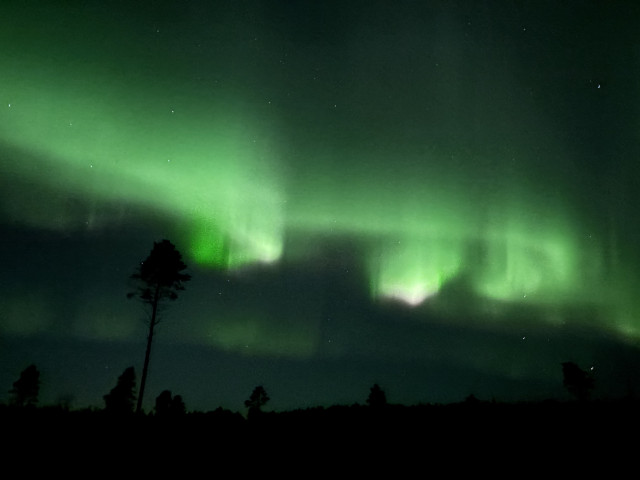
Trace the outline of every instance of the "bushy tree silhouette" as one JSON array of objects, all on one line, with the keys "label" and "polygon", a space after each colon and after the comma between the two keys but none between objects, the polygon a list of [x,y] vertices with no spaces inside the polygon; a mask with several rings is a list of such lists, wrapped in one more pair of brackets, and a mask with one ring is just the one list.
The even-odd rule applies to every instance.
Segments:
[{"label": "bushy tree silhouette", "polygon": [[171,391],[167,390],[163,390],[156,398],[155,403],[155,409],[156,415],[161,416],[165,416],[169,414],[171,406],[172,396]]},{"label": "bushy tree silhouette", "polygon": [[260,414],[262,408],[270,399],[265,390],[263,386],[258,386],[254,388],[254,389],[249,399],[244,402],[245,405],[248,409],[248,416],[250,419],[255,417]]},{"label": "bushy tree silhouette", "polygon": [[105,403],[105,411],[117,414],[128,414],[132,413],[136,397],[135,392],[136,381],[135,380],[135,371],[133,367],[128,367],[123,372],[118,379],[116,386],[107,394],[103,396]]},{"label": "bushy tree silhouette", "polygon": [[569,392],[579,400],[582,401],[588,400],[595,385],[595,381],[591,373],[582,370],[579,366],[572,362],[562,362],[563,376],[563,385]]},{"label": "bushy tree silhouette", "polygon": [[154,242],[154,246],[149,256],[140,265],[137,272],[130,276],[139,284],[137,290],[128,294],[128,298],[137,297],[145,303],[150,310],[149,328],[139,394],[136,408],[136,412],[141,412],[144,393],[155,326],[159,323],[158,310],[161,303],[167,300],[171,301],[178,298],[177,292],[184,289],[183,283],[190,280],[190,275],[181,272],[187,268],[183,261],[180,253],[172,243],[166,239],[159,242]]},{"label": "bushy tree silhouette", "polygon": [[180,395],[172,396],[171,390],[163,390],[156,398],[155,407],[156,415],[161,417],[182,415],[182,414],[186,413],[186,408],[183,400]]},{"label": "bushy tree silhouette", "polygon": [[171,405],[171,411],[172,415],[182,415],[186,413],[186,406],[181,395],[175,395],[172,400]]},{"label": "bushy tree silhouette", "polygon": [[19,407],[28,406],[35,406],[38,401],[40,382],[40,373],[35,365],[31,364],[22,371],[18,380],[13,383],[13,387],[9,392],[11,396],[11,404]]},{"label": "bushy tree silhouette", "polygon": [[366,401],[369,406],[376,408],[383,407],[387,405],[387,401],[385,392],[381,388],[378,384],[374,384],[370,389],[369,395]]}]

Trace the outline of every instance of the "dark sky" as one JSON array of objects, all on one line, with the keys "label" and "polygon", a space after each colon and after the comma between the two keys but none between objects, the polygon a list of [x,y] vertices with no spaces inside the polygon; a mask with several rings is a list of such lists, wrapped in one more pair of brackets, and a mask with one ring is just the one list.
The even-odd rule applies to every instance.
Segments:
[{"label": "dark sky", "polygon": [[129,277],[157,241],[167,237],[182,253],[192,279],[178,300],[166,308],[155,340],[145,406],[165,388],[183,396],[188,409],[212,410],[219,406],[240,411],[254,386],[264,384],[274,409],[364,402],[372,383],[380,383],[392,403],[457,402],[472,393],[482,399],[519,400],[568,397],[562,386],[561,362],[573,361],[595,373],[598,397],[620,396],[640,387],[640,269],[639,166],[640,115],[640,9],[635,2],[349,1],[65,1],[4,1],[0,7],[0,260],[0,387],[8,391],[22,369],[35,362],[42,373],[42,403],[72,398],[74,406],[103,406],[102,397],[130,364],[141,373],[146,335],[144,306],[125,297],[132,287]]}]

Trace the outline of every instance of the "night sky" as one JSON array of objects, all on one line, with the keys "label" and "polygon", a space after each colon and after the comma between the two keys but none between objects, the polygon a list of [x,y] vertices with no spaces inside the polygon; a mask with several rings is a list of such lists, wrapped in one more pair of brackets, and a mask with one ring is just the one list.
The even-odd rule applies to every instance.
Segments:
[{"label": "night sky", "polygon": [[0,5],[0,389],[7,393],[23,368],[34,362],[42,373],[41,405],[71,400],[73,407],[104,406],[103,399],[126,367],[134,366],[140,379],[146,339],[145,306],[125,296],[133,287],[129,277],[158,240],[170,239],[180,251],[192,277],[177,301],[168,305],[156,332],[144,402],[148,412],[162,389],[182,395],[189,410],[242,409],[254,386],[264,384],[275,410],[365,402],[371,384],[380,384],[393,404],[459,402],[471,393],[480,399],[506,401],[570,398],[562,385],[561,361],[573,361],[596,375],[596,397],[620,397],[640,390],[640,110],[640,9],[635,1],[227,1],[6,1]]}]

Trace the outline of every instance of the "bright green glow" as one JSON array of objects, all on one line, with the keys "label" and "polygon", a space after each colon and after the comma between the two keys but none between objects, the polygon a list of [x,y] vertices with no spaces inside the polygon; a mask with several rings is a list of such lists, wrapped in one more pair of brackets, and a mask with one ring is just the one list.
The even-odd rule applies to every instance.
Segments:
[{"label": "bright green glow", "polygon": [[397,243],[387,248],[372,260],[373,283],[372,288],[374,296],[391,298],[399,300],[414,306],[418,305],[428,298],[437,294],[444,283],[454,277],[462,265],[464,252],[460,242],[452,242],[448,240],[423,238],[423,239]]},{"label": "bright green glow", "polygon": [[[391,297],[415,306],[437,295],[444,285],[462,275],[475,296],[503,302],[537,302],[550,303],[573,296],[580,288],[577,283],[584,275],[594,257],[578,259],[577,252],[585,250],[580,240],[579,218],[573,219],[566,199],[546,192],[537,192],[514,172],[495,180],[493,170],[444,171],[431,165],[443,165],[443,156],[434,150],[426,154],[412,154],[415,158],[391,165],[380,153],[370,152],[360,169],[345,170],[337,177],[321,170],[308,173],[310,185],[297,186],[304,191],[313,191],[314,195],[288,207],[287,220],[295,229],[363,236],[378,246],[370,249],[369,265],[371,290],[374,297]],[[417,171],[412,165],[427,165]],[[470,165],[491,163],[472,161]],[[348,153],[343,162],[348,165]]]},{"label": "bright green glow", "polygon": [[[276,155],[269,136],[258,116],[230,104],[215,101],[206,112],[198,104],[208,98],[178,99],[173,102],[156,102],[155,97],[163,92],[132,91],[110,87],[96,88],[89,83],[75,86],[55,78],[56,72],[50,72],[46,86],[29,84],[9,85],[13,100],[0,111],[1,136],[14,146],[33,153],[37,163],[16,162],[4,167],[14,174],[32,177],[52,188],[73,192],[93,201],[119,201],[154,209],[170,216],[185,220],[192,226],[187,255],[197,261],[211,265],[234,266],[257,261],[272,262],[281,256],[283,229],[281,206],[283,202]],[[51,227],[67,228],[74,215],[64,203],[53,213],[47,204],[47,215],[42,215],[44,205],[35,203],[17,213],[23,221],[36,224],[47,223]]]},{"label": "bright green glow", "polygon": [[224,265],[228,263],[228,245],[223,236],[216,230],[215,226],[206,227],[206,222],[203,221],[191,236],[190,251],[193,258],[200,264],[213,266],[220,265]]}]

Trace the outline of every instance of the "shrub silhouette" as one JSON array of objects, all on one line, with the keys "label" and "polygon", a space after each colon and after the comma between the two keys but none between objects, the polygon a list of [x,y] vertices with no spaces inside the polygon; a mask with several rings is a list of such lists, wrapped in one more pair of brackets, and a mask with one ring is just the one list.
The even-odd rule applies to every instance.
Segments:
[{"label": "shrub silhouette", "polygon": [[186,408],[183,400],[180,395],[173,396],[170,390],[164,390],[156,397],[155,408],[156,415],[161,417],[182,415],[182,414],[186,413]]},{"label": "shrub silhouette", "polygon": [[582,401],[588,400],[594,387],[595,382],[593,376],[579,367],[574,362],[562,362],[563,376],[563,385],[569,392],[579,400]]},{"label": "shrub silhouette", "polygon": [[10,404],[21,407],[28,406],[35,406],[38,401],[40,382],[40,373],[35,365],[31,364],[22,371],[18,380],[13,383],[13,387],[9,392],[11,396]]},{"label": "shrub silhouette", "polygon": [[366,401],[368,405],[374,408],[378,408],[383,407],[387,405],[387,401],[385,392],[381,388],[378,384],[375,384],[371,387],[369,395]]},{"label": "shrub silhouette", "polygon": [[183,400],[181,395],[175,395],[172,400],[171,405],[171,414],[174,415],[182,415],[186,413],[186,406]]}]

